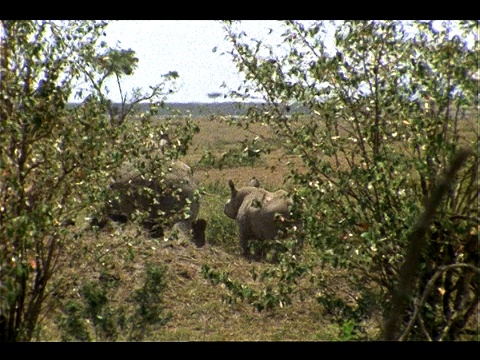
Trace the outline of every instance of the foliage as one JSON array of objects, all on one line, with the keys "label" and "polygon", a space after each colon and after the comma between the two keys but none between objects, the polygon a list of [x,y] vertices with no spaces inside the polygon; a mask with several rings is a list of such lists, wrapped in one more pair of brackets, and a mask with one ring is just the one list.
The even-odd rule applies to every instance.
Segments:
[{"label": "foliage", "polygon": [[[289,305],[305,275],[319,291],[315,298],[338,323],[341,339],[366,339],[364,322],[372,310],[388,311],[406,253],[407,242],[426,199],[459,146],[478,146],[478,128],[467,131],[472,110],[478,105],[478,78],[472,76],[478,68],[478,50],[465,46],[463,40],[475,37],[475,22],[457,22],[464,35],[458,37],[447,27],[441,30],[429,22],[410,23],[417,33],[404,32],[404,22],[338,22],[335,53],[328,52],[323,34],[329,22],[287,22],[280,50],[257,41],[250,43],[245,34],[234,32],[235,23],[226,23],[227,34],[233,45],[232,56],[246,77],[244,96],[260,89],[267,103],[248,112],[249,122],[263,122],[271,127],[288,154],[295,154],[303,163],[302,169],[292,168],[291,185],[303,226],[282,248],[277,263],[253,264],[250,274],[254,283],[247,285],[219,267],[204,265],[203,276],[231,292],[223,300],[232,304],[239,300],[251,303],[266,322],[276,308]],[[64,341],[145,340],[171,318],[164,312],[162,297],[166,288],[164,267],[145,262],[147,255],[136,250],[141,246],[155,248],[138,232],[128,234],[123,226],[109,228],[115,233],[104,234],[68,224],[98,213],[111,195],[107,190],[112,176],[126,160],[147,176],[165,176],[167,161],[186,154],[197,128],[192,122],[152,121],[170,90],[169,83],[179,75],[174,72],[164,75],[165,82],[144,93],[122,94],[122,104],[110,102],[104,80],[113,75],[118,81],[135,71],[137,60],[132,50],[114,49],[98,42],[107,25],[102,22],[1,21],[0,105],[0,340],[31,341],[43,316],[54,313]],[[454,340],[478,336],[478,328],[471,326],[478,308],[478,153],[461,169],[428,230],[427,248],[421,253],[421,264],[396,338]],[[228,155],[222,166],[245,164],[269,151],[259,138]],[[212,242],[231,247],[232,229],[218,213],[217,200],[208,229]],[[312,272],[332,266],[343,273],[352,295],[348,301],[336,292],[324,271]],[[118,295],[127,281],[116,276],[115,268],[130,270],[140,265],[142,279],[127,296]],[[188,309],[188,317],[206,322],[204,299],[190,288],[188,294],[202,304]],[[198,253],[168,258],[171,263],[183,262],[185,280]],[[157,140],[166,131],[174,144],[162,157]],[[207,246],[202,254],[212,251],[211,263],[226,263],[232,259]],[[288,110],[298,103],[310,111],[303,117]],[[82,102],[73,107],[66,105],[77,89]],[[142,101],[150,101],[149,111],[137,113],[137,106]],[[296,254],[296,240],[305,242],[303,253]],[[219,195],[219,183],[206,191]],[[190,248],[177,246],[175,256]]]},{"label": "foliage", "polygon": [[[478,305],[478,276],[475,269],[478,263],[478,156],[476,146],[480,137],[468,115],[478,107],[478,49],[470,44],[477,41],[477,22],[389,21],[311,22],[286,21],[278,46],[247,37],[236,22],[225,22],[225,31],[232,46],[230,54],[245,79],[243,88],[231,94],[244,98],[260,93],[265,101],[264,106],[251,108],[247,122],[263,122],[271,127],[288,150],[301,158],[306,171],[291,169],[291,179],[295,185],[296,212],[303,218],[303,241],[321,253],[318,262],[348,269],[353,286],[362,294],[376,294],[376,302],[382,311],[387,311],[398,282],[400,266],[404,263],[407,240],[425,200],[429,197],[438,179],[459,147],[469,147],[474,154],[459,173],[453,186],[440,206],[428,231],[427,249],[423,253],[405,316],[397,338],[451,340],[461,338]],[[431,290],[416,318],[418,326],[405,328],[416,303],[432,277],[436,278],[435,291]],[[310,110],[306,117],[288,113],[294,103]],[[335,48],[328,47],[326,33],[334,32]],[[358,321],[346,314],[342,322]],[[442,271],[442,276],[434,275],[446,266],[453,271]],[[472,131],[462,132],[470,120]]]},{"label": "foliage", "polygon": [[164,325],[171,317],[170,313],[165,313],[162,304],[162,298],[166,285],[164,278],[164,270],[155,265],[147,264],[143,285],[135,290],[127,299],[127,301],[117,305],[112,299],[122,284],[117,278],[104,274],[98,280],[85,283],[80,291],[81,297],[76,300],[68,299],[60,307],[63,311],[57,317],[56,323],[61,332],[63,341],[139,341],[144,340],[146,336],[158,326]]},{"label": "foliage", "polygon": [[[98,213],[110,196],[108,186],[114,174],[127,159],[144,174],[153,173],[161,178],[167,171],[167,160],[185,153],[197,128],[187,121],[183,124],[169,121],[154,125],[150,120],[162,105],[166,93],[163,88],[178,75],[173,72],[165,76],[165,82],[152,87],[150,93],[144,94],[136,90],[130,98],[123,96],[119,114],[112,112],[112,103],[105,94],[104,80],[113,74],[118,78],[133,73],[137,61],[133,52],[109,48],[105,42],[98,43],[108,23],[97,21],[17,21],[1,20],[0,69],[1,73],[0,112],[0,282],[0,339],[4,341],[31,341],[41,313],[47,308],[49,296],[61,291],[64,281],[52,282],[53,275],[61,271],[61,260],[67,254],[77,252],[76,241],[83,233],[80,227],[68,227],[80,218]],[[96,299],[97,309],[92,305],[92,311],[101,311],[102,289],[93,285],[84,289],[89,298]],[[160,156],[161,151],[158,140],[163,132],[168,132],[174,144],[166,156]],[[140,114],[133,112],[141,101],[150,101],[150,110]],[[67,105],[77,88],[84,101],[74,106]],[[76,305],[72,303],[69,307],[72,314],[77,312]],[[103,323],[104,331],[109,332],[109,324]],[[80,326],[74,320],[70,326]],[[84,333],[81,338],[89,338]]]},{"label": "foliage", "polygon": [[223,153],[218,157],[214,155],[211,151],[206,151],[197,164],[198,167],[214,167],[220,169],[235,166],[249,166],[253,167],[260,158],[262,154],[269,154],[269,149],[264,146],[259,146],[259,138],[255,136],[252,140],[246,139],[240,142],[237,149],[230,149]]},{"label": "foliage", "polygon": [[202,217],[208,219],[208,225],[206,229],[206,237],[210,245],[217,246],[222,246],[222,249],[232,254],[236,253],[238,249],[238,243],[234,239],[238,239],[238,231],[237,227],[233,226],[231,220],[224,215],[223,208],[225,200],[229,195],[223,182],[216,181],[204,187],[203,202],[200,210]]},{"label": "foliage", "polygon": [[158,321],[163,310],[161,306],[161,300],[160,296],[166,285],[163,270],[153,266],[148,266],[147,268],[145,282],[142,288],[136,290],[132,298],[139,304],[137,311],[139,318],[148,323],[154,323]]},{"label": "foliage", "polygon": [[268,310],[278,306],[283,307],[292,303],[292,295],[298,278],[308,271],[307,267],[298,266],[291,257],[287,258],[283,254],[283,260],[278,268],[266,269],[259,274],[253,269],[251,273],[252,279],[257,282],[263,284],[267,283],[266,287],[259,290],[235,280],[231,277],[229,273],[215,270],[206,265],[202,265],[202,270],[203,276],[211,282],[215,286],[219,284],[224,284],[231,294],[222,299],[227,303],[233,303],[237,301],[246,301],[254,306],[257,311]]}]

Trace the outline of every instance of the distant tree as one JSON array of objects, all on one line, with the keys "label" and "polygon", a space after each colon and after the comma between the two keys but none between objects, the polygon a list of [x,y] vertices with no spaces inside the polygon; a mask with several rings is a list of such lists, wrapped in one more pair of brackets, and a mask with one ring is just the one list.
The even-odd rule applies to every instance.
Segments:
[{"label": "distant tree", "polygon": [[214,99],[215,99],[222,96],[222,94],[217,92],[213,92],[215,93],[208,93],[208,97]]},{"label": "distant tree", "polygon": [[[303,218],[303,232],[296,235],[319,252],[316,262],[347,269],[352,292],[358,293],[355,305],[349,305],[326,287],[317,300],[329,308],[342,308],[340,322],[355,324],[355,331],[361,336],[361,322],[374,307],[386,315],[396,291],[409,237],[425,201],[429,198],[450,160],[461,146],[470,150],[471,155],[456,175],[445,199],[440,201],[432,223],[426,228],[427,241],[414,274],[412,289],[408,294],[406,312],[399,315],[400,324],[392,339],[454,340],[466,336],[468,327],[478,310],[478,233],[480,218],[478,206],[478,58],[478,21],[286,21],[278,44],[263,42],[247,36],[240,22],[228,21],[223,24],[232,48],[229,52],[245,80],[241,89],[232,92],[233,97],[247,99],[254,94],[263,97],[264,105],[250,109],[245,125],[254,121],[267,123],[282,140],[287,152],[300,156],[305,170],[292,169],[292,179],[298,214]],[[290,269],[285,275],[285,263],[276,274],[281,274],[278,292],[269,287],[263,299],[271,304],[285,304],[295,286],[291,279],[305,272],[295,272],[301,265],[291,267],[294,256],[288,257]],[[233,286],[231,278],[209,271],[211,279],[227,279],[234,295],[245,298],[245,285]],[[288,107],[298,105],[308,109],[306,116],[289,113]],[[261,294],[248,295],[258,305]],[[286,279],[290,279],[289,291],[285,292]],[[321,280],[313,278],[319,288],[323,286]]]}]

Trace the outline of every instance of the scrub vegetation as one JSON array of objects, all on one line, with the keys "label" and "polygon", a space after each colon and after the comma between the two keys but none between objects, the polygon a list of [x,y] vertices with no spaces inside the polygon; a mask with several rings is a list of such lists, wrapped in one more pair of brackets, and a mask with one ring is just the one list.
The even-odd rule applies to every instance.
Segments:
[{"label": "scrub vegetation", "polygon": [[[95,21],[0,21],[0,341],[226,341],[479,340],[478,282],[479,278],[478,56],[478,21],[443,22],[411,21],[285,22],[281,48],[249,37],[237,22],[224,21],[225,36],[231,45],[229,55],[246,81],[241,88],[227,93],[234,101],[250,100],[253,93],[262,95],[263,103],[248,107],[241,114],[211,113],[201,116],[164,113],[178,74],[172,70],[146,92],[123,93],[121,105],[110,102],[103,82],[114,76],[121,90],[121,78],[134,74],[138,62],[134,50],[113,48],[100,41],[109,24]],[[171,234],[154,238],[141,225],[148,213],[134,212],[125,223],[109,221],[100,226],[93,219],[105,216],[105,204],[112,200],[111,180],[127,161],[146,179],[166,179],[172,159],[189,164],[199,187],[195,194],[200,203],[199,218],[207,220],[205,245]],[[229,179],[241,188],[254,176],[267,191],[286,190],[295,202],[291,214],[301,222],[280,242],[265,243],[279,251],[275,261],[243,258],[237,226],[222,210],[230,196]],[[324,33],[335,25],[335,52],[326,47]],[[165,151],[158,140],[167,132],[172,145]],[[67,103],[77,92],[82,102]]]}]

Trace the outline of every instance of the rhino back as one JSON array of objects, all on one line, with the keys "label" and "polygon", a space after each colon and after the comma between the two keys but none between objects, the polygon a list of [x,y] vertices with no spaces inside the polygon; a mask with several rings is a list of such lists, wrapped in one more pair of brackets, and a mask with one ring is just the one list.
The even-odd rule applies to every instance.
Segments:
[{"label": "rhino back", "polygon": [[276,197],[274,193],[265,192],[256,192],[246,197],[239,210],[239,214],[237,220],[244,230],[249,232],[256,238],[260,240],[273,239],[284,226],[280,220],[275,218],[278,214],[288,219],[290,210],[290,203],[284,196]]},{"label": "rhino back", "polygon": [[174,162],[171,166],[171,171],[167,173],[162,181],[158,179],[150,179],[142,177],[139,171],[129,164],[125,165],[111,186],[111,189],[116,192],[117,200],[112,200],[109,207],[111,211],[119,212],[128,216],[138,209],[144,211],[150,210],[150,216],[155,217],[159,211],[164,212],[168,215],[173,215],[182,211],[188,205],[187,198],[191,201],[190,209],[192,213],[192,221],[197,217],[199,210],[199,204],[194,198],[194,194],[196,187],[190,167],[184,163],[178,162]]}]

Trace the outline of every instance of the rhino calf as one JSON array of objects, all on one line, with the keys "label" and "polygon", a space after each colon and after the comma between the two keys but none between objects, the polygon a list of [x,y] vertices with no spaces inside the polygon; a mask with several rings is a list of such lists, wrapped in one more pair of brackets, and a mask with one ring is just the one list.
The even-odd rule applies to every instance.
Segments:
[{"label": "rhino calf", "polygon": [[[293,204],[286,191],[282,190],[271,192],[256,186],[246,186],[237,190],[232,180],[228,182],[231,192],[231,196],[224,206],[224,212],[227,217],[236,220],[239,229],[240,247],[245,257],[250,257],[249,240],[274,240],[279,234],[279,232],[285,230],[291,218],[290,211]],[[258,181],[249,183],[260,186]]]}]

